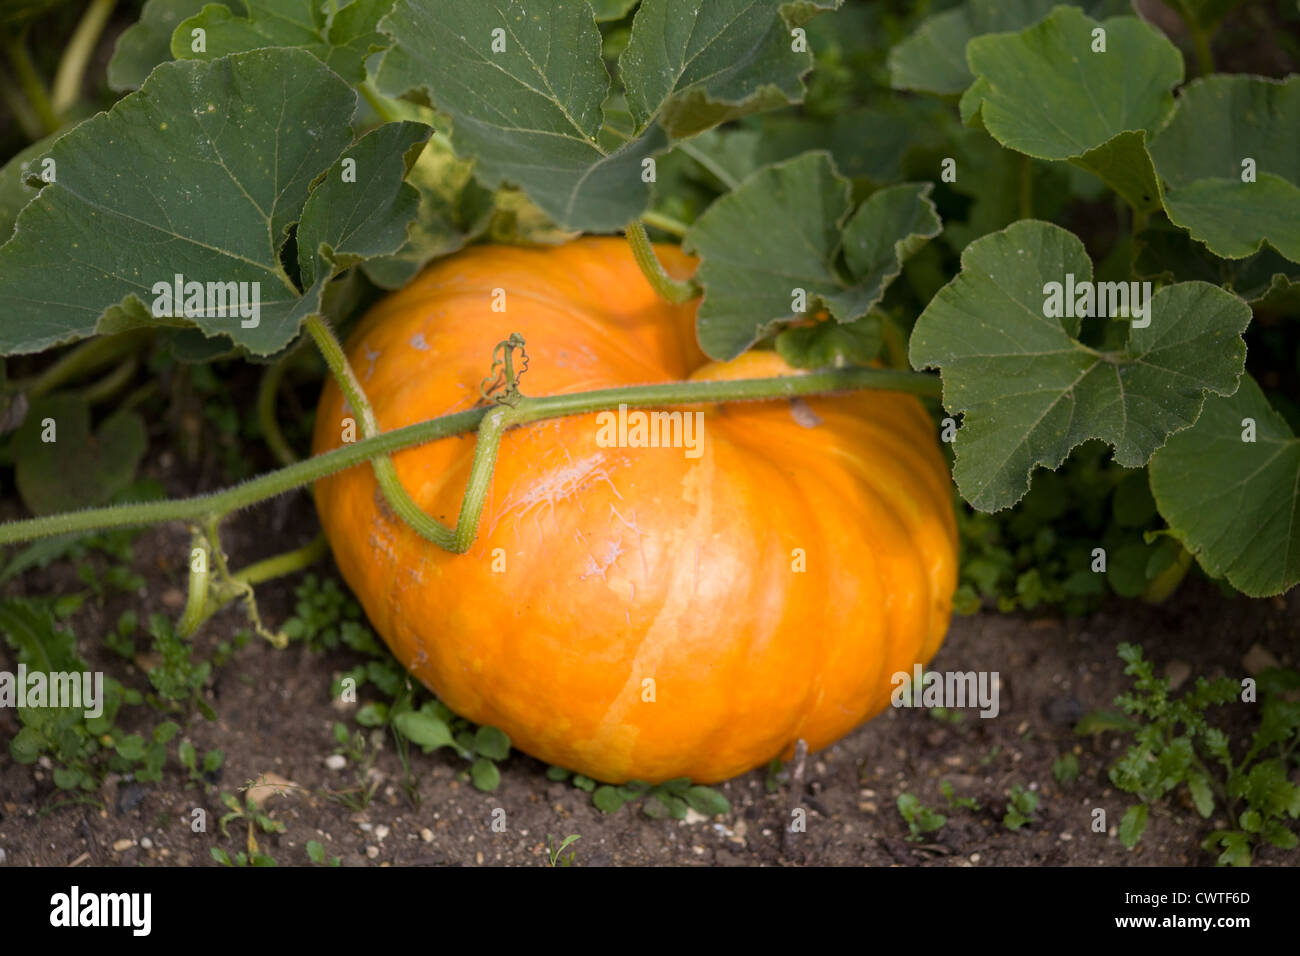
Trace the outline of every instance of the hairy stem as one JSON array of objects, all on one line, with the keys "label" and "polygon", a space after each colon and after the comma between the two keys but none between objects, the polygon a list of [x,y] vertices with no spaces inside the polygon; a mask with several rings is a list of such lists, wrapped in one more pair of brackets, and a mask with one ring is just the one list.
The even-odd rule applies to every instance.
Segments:
[{"label": "hairy stem", "polygon": [[51,105],[55,114],[62,114],[75,103],[79,95],[87,67],[94,53],[100,37],[118,0],[92,0],[69,41],[59,65],[52,88]]},{"label": "hairy stem", "polygon": [[[187,638],[193,635],[201,624],[211,613],[207,606],[209,589],[210,565],[212,543],[206,539],[203,533],[196,530],[192,537],[187,601],[182,615],[176,626],[176,630],[179,635]],[[202,557],[196,560],[195,550],[202,552]]]},{"label": "hairy stem", "polygon": [[682,304],[700,295],[700,289],[693,282],[676,280],[667,274],[659,260],[647,236],[644,225],[639,221],[633,221],[626,227],[626,235],[639,268],[659,296],[672,304]]},{"label": "hairy stem", "polygon": [[257,414],[264,441],[281,464],[288,465],[298,461],[298,457],[284,437],[276,417],[276,401],[278,390],[290,361],[297,349],[293,349],[266,368],[260,380],[257,401]]},{"label": "hairy stem", "polygon": [[62,356],[32,380],[11,383],[11,391],[25,391],[29,399],[35,399],[57,388],[90,372],[112,364],[122,357],[136,352],[153,336],[150,330],[135,330],[114,335],[100,336],[83,343]]},{"label": "hairy stem", "polygon": [[[0,546],[64,533],[87,532],[177,520],[193,521],[211,514],[225,514],[309,484],[334,473],[400,449],[475,430],[493,408],[479,407],[392,430],[321,454],[219,492],[182,499],[127,504],[0,523]],[[643,407],[787,398],[868,389],[879,389],[935,397],[940,396],[940,379],[934,374],[871,368],[846,368],[767,378],[640,385],[526,399],[526,422],[608,410],[620,406]]]},{"label": "hairy stem", "polygon": [[[371,405],[354,373],[336,336],[322,317],[312,316],[306,323],[307,330],[320,349],[328,367],[358,419],[363,439],[369,439],[380,433]],[[455,550],[460,539],[456,533],[425,513],[410,497],[403,485],[390,458],[383,454],[372,459],[371,463],[378,483],[386,501],[393,511],[425,538],[448,550]],[[482,446],[481,442],[476,451],[474,465],[478,467]]]},{"label": "hairy stem", "polygon": [[687,224],[683,223],[676,219],[652,210],[647,210],[641,214],[641,220],[644,225],[664,231],[680,239],[684,237],[689,228]]}]

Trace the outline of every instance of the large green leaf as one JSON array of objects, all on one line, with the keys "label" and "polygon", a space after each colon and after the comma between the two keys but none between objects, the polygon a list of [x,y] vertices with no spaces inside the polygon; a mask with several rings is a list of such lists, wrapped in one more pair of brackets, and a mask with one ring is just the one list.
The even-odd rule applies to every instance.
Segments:
[{"label": "large green leaf", "polygon": [[[618,231],[647,207],[651,177],[644,162],[667,147],[671,135],[697,132],[716,122],[801,96],[798,78],[812,63],[807,56],[792,52],[788,25],[796,16],[775,0],[645,0],[638,9],[620,67],[627,93],[627,110],[619,109],[601,53],[601,37],[589,5],[573,0],[400,0],[379,27],[395,40],[381,62],[377,83],[390,96],[419,90],[453,120],[452,139],[460,155],[476,159],[476,176],[486,185],[517,184],[562,228],[599,232]],[[832,5],[836,0],[811,0],[790,6],[801,18]],[[783,29],[786,54],[777,57],[774,39]],[[693,23],[696,30],[678,31],[678,23]]]},{"label": "large green leaf", "polygon": [[[891,50],[889,60],[891,84],[894,88],[953,95],[963,92],[975,80],[966,58],[967,43],[973,38],[987,34],[1020,30],[1037,22],[1061,4],[1061,0],[969,0],[959,6],[927,19],[918,30]],[[1120,0],[1103,0],[1082,4],[1092,15],[1107,15],[1121,12],[1130,6]]]},{"label": "large green leaf", "polygon": [[[1174,106],[1171,89],[1183,79],[1183,60],[1177,49],[1160,32],[1134,17],[1116,17],[1099,24],[1076,8],[1061,7],[1041,22],[1016,34],[987,35],[970,41],[966,56],[978,81],[962,100],[963,112],[979,111],[983,125],[1002,145],[1041,159],[1066,160],[1097,175],[1140,211],[1158,209],[1161,196],[1143,135],[1159,128]],[[1093,32],[1105,30],[1105,52],[1093,52]]]},{"label": "large green leaf", "polygon": [[1239,260],[1225,260],[1214,255],[1185,231],[1169,223],[1161,217],[1135,236],[1136,255],[1133,264],[1134,276],[1167,282],[1193,280],[1207,281],[1228,288],[1256,308],[1282,312],[1300,312],[1300,265],[1288,260],[1267,245],[1252,256]]},{"label": "large green leaf", "polygon": [[363,272],[376,284],[387,289],[400,288],[431,260],[458,250],[469,240],[487,228],[493,209],[493,194],[476,183],[472,176],[472,162],[458,159],[445,138],[436,136],[428,142],[405,180],[419,192],[419,209],[410,227],[406,244],[393,255],[371,258],[362,265]]},{"label": "large green leaf", "polygon": [[795,50],[791,31],[818,12],[839,6],[837,0],[643,0],[634,18],[631,38],[618,63],[626,85],[626,100],[639,132],[655,120],[674,138],[684,138],[738,116],[802,99],[802,78],[814,65],[809,50]]},{"label": "large green leaf", "polygon": [[406,155],[416,145],[421,149],[431,130],[418,122],[388,123],[371,131],[346,151],[328,170],[325,180],[315,188],[303,208],[296,236],[302,285],[306,287],[374,256],[390,254],[406,244],[408,227],[416,212],[420,193],[402,181],[407,172]]},{"label": "large green leaf", "polygon": [[[323,281],[302,295],[280,262],[289,229],[299,218],[312,182],[350,142],[355,93],[318,60],[300,49],[266,49],[210,61],[174,61],[158,66],[140,90],[60,139],[47,154],[57,162],[57,182],[46,185],[20,214],[14,238],[0,249],[0,297],[8,306],[0,316],[0,353],[35,351],[91,334],[142,324],[193,325],[209,336],[224,335],[256,355],[271,355],[293,340],[302,319],[318,309]],[[260,316],[255,324],[216,310],[193,316],[153,317],[155,283],[170,283],[176,274],[201,283],[258,282]],[[338,236],[314,235],[312,241],[337,247]],[[390,191],[404,189],[399,175],[382,181]]]},{"label": "large green leaf", "polygon": [[[211,58],[268,47],[299,47],[313,54],[350,82],[358,83],[366,78],[365,61],[370,52],[387,47],[388,38],[376,30],[377,22],[393,7],[393,0],[345,0],[333,14],[329,13],[330,4],[317,0],[241,0],[248,13],[242,17],[233,4],[210,3],[194,16],[182,22],[171,38],[171,55],[178,59]],[[201,28],[205,33],[204,50],[194,50],[192,32]]]},{"label": "large green leaf", "polygon": [[[1180,93],[1177,109],[1166,127],[1153,140],[1149,149],[1159,175],[1167,183],[1165,203],[1170,219],[1187,230],[1218,256],[1237,260],[1253,254],[1267,241],[1292,262],[1300,260],[1300,75],[1281,81],[1242,75],[1217,75],[1189,83]],[[1243,164],[1248,159],[1255,163],[1255,182],[1243,182]]]},{"label": "large green leaf", "polygon": [[148,446],[144,421],[132,411],[118,412],[106,420],[94,434],[91,430],[90,409],[83,399],[71,394],[54,394],[34,403],[14,438],[15,482],[25,505],[35,514],[42,515],[103,505],[130,483]]},{"label": "large green leaf", "polygon": [[[808,318],[824,307],[837,322],[846,323],[862,318],[882,297],[887,286],[900,273],[903,260],[942,228],[929,197],[931,184],[904,184],[877,191],[852,214],[849,183],[839,175],[828,153],[814,152],[756,171],[734,191],[716,201],[695,223],[684,238],[683,248],[702,257],[695,279],[705,288],[698,314],[698,336],[702,349],[715,359],[730,359],[781,325]],[[804,309],[795,310],[802,289]]]},{"label": "large green leaf", "polygon": [[[199,13],[202,8],[214,0],[147,0],[139,20],[120,35],[107,68],[108,85],[118,92],[138,89],[156,65],[172,58],[171,49],[171,37],[181,22]],[[244,11],[240,0],[223,0],[226,6],[238,12]]]},{"label": "large green leaf", "polygon": [[1081,317],[1048,317],[1045,306],[1049,283],[1092,281],[1093,268],[1082,242],[1066,229],[1028,219],[973,242],[961,255],[961,272],[935,296],[917,322],[909,345],[912,365],[942,369],[945,408],[964,417],[956,438],[954,476],[963,497],[979,510],[993,511],[1013,504],[1027,492],[1031,473],[1038,464],[1055,469],[1075,446],[1093,437],[1113,444],[1116,460],[1125,467],[1139,467],[1175,432],[1195,423],[1207,393],[1232,394],[1244,366],[1245,346],[1240,337],[1252,315],[1243,301],[1215,286],[1194,281],[1162,288],[1150,299],[1146,327],[1132,324],[1125,347],[1104,353],[1079,342]]},{"label": "large green leaf", "polygon": [[[377,81],[386,94],[399,95],[409,90],[425,90],[435,106],[453,118],[453,140],[459,154],[477,158],[476,175],[489,187],[508,181],[519,185],[554,219],[564,225],[596,231],[618,230],[645,208],[649,186],[642,181],[641,161],[666,144],[662,131],[645,135],[607,154],[596,141],[604,119],[601,106],[609,91],[609,78],[600,55],[600,36],[589,7],[583,2],[529,3],[493,0],[398,0],[394,10],[379,26],[396,40],[382,60]],[[505,49],[493,53],[494,42]]]},{"label": "large green leaf", "polygon": [[[1246,375],[1233,396],[1209,398],[1195,426],[1174,436],[1152,459],[1150,467],[1151,488],[1160,511],[1173,533],[1211,575],[1226,578],[1234,587],[1255,598],[1283,593],[1300,581],[1300,442],[1251,377]],[[1249,420],[1254,422],[1254,441],[1246,441]]]},{"label": "large green leaf", "polygon": [[37,188],[26,181],[33,176],[39,178],[41,171],[40,159],[48,150],[62,133],[55,133],[28,146],[12,157],[0,170],[0,245],[9,239],[20,211],[38,192]]}]

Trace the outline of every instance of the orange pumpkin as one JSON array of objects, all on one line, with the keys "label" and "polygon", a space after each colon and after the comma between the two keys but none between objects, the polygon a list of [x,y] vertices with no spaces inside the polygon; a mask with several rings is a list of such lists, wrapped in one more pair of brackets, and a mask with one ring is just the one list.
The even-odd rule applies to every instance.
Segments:
[{"label": "orange pumpkin", "polygon": [[[826,746],[889,704],[892,675],[932,658],[948,627],[957,561],[950,481],[930,419],[917,401],[903,394],[867,391],[833,397],[700,406],[704,428],[698,458],[685,447],[609,447],[609,421],[594,414],[538,422],[506,433],[476,539],[467,554],[453,555],[427,542],[388,511],[368,464],[337,473],[316,484],[316,505],[341,572],[397,658],[450,708],[476,723],[497,726],[525,753],[603,781],[724,780],[790,751],[800,737],[814,750]],[[496,342],[522,332],[530,361],[520,390],[534,396],[638,384],[795,374],[774,352],[753,351],[729,363],[709,363],[695,342],[694,305],[672,306],[655,297],[622,239],[584,238],[553,249],[478,246],[439,262],[367,314],[349,341],[348,356],[385,431],[474,406]],[[397,474],[417,505],[450,526],[457,516],[475,447],[472,433],[395,453]],[[318,453],[340,445],[344,400],[331,382],[321,397],[313,446]],[[694,263],[672,246],[657,252],[674,276],[688,276]],[[493,311],[494,290],[504,290],[505,311]]]}]

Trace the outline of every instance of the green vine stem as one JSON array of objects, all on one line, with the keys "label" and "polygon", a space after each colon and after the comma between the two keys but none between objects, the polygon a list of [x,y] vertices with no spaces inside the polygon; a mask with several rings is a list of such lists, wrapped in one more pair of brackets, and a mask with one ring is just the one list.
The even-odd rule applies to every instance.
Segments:
[{"label": "green vine stem", "polygon": [[891,316],[882,313],[880,318],[882,343],[884,347],[884,352],[891,368],[905,370],[909,368],[909,362],[907,356],[907,337],[897,323]]},{"label": "green vine stem", "polygon": [[46,92],[44,84],[38,74],[27,50],[22,36],[12,36],[5,38],[3,43],[5,51],[17,76],[23,94],[40,122],[43,135],[53,134],[59,127],[59,121]]},{"label": "green vine stem", "polygon": [[[193,630],[197,630],[204,622],[235,599],[242,597],[252,606],[252,586],[305,569],[324,557],[328,552],[328,542],[322,532],[305,546],[259,561],[231,574],[227,581],[219,580],[210,586],[205,597],[205,604],[193,622]],[[270,635],[273,644],[281,640],[281,635]],[[188,602],[182,622],[190,615]],[[266,629],[258,627],[261,633]],[[254,616],[255,623],[260,623]]]},{"label": "green vine stem", "polygon": [[[382,433],[299,462],[221,491],[182,499],[126,504],[0,523],[0,546],[67,533],[80,533],[174,521],[194,521],[211,514],[226,514],[309,484],[337,472],[402,449],[479,429],[489,414],[502,411],[502,406],[457,412]],[[868,389],[890,390],[937,398],[941,393],[939,377],[930,373],[871,368],[845,368],[782,377],[638,385],[526,399],[527,405],[511,426],[558,417],[586,414],[619,407],[647,407],[800,397]]]},{"label": "green vine stem", "polygon": [[1193,18],[1187,18],[1192,36],[1196,55],[1199,76],[1208,76],[1214,73],[1216,68],[1210,41],[1210,31],[1203,26]]},{"label": "green vine stem", "polygon": [[[449,529],[425,513],[410,497],[403,485],[390,458],[383,454],[370,460],[376,479],[389,507],[422,536],[443,548],[461,553],[469,546],[455,530]],[[363,439],[375,438],[380,431],[371,406],[348,361],[341,345],[324,318],[312,315],[305,324],[308,332],[319,348],[331,373],[358,419]],[[483,443],[476,446],[475,466],[478,465]],[[474,475],[471,471],[470,488],[475,488]]]},{"label": "green vine stem", "polygon": [[402,118],[391,104],[391,100],[379,92],[370,81],[366,80],[361,83],[358,88],[363,97],[380,119],[385,123],[398,121]]},{"label": "green vine stem", "polygon": [[676,219],[652,210],[646,210],[641,216],[641,222],[645,225],[668,233],[680,239],[684,237],[689,228],[687,224],[683,223]]},{"label": "green vine stem", "polygon": [[113,335],[96,337],[74,348],[62,356],[35,377],[10,382],[5,389],[10,392],[25,392],[29,399],[36,399],[68,382],[116,362],[123,357],[136,353],[152,336],[151,330],[142,329]]},{"label": "green vine stem", "polygon": [[138,358],[134,355],[130,355],[115,368],[100,379],[81,390],[80,396],[86,403],[93,404],[105,400],[115,394],[129,382],[136,372],[138,365]]},{"label": "green vine stem", "polygon": [[94,53],[101,35],[118,0],[92,0],[68,43],[57,70],[51,93],[51,105],[55,115],[61,115],[74,105],[80,93],[86,69]]},{"label": "green vine stem", "polygon": [[[184,638],[194,634],[200,625],[211,613],[207,608],[209,589],[210,567],[210,543],[201,531],[195,529],[192,534],[190,551],[187,601],[182,615],[176,627],[177,633]],[[196,550],[202,551],[202,559],[196,568],[195,555]]]},{"label": "green vine stem", "polygon": [[247,566],[231,575],[234,581],[253,585],[302,570],[310,566],[328,554],[328,541],[321,532],[308,544],[296,549],[282,553]]},{"label": "green vine stem", "polygon": [[264,440],[269,448],[281,464],[288,465],[300,460],[285,438],[279,426],[276,414],[276,404],[279,388],[292,358],[298,350],[295,348],[290,350],[278,360],[267,366],[260,380],[257,401],[257,416]]},{"label": "green vine stem", "polygon": [[639,221],[632,221],[626,228],[626,235],[637,264],[646,278],[661,298],[673,304],[682,304],[700,295],[700,289],[694,282],[674,280],[663,268],[648,238],[644,225]]}]

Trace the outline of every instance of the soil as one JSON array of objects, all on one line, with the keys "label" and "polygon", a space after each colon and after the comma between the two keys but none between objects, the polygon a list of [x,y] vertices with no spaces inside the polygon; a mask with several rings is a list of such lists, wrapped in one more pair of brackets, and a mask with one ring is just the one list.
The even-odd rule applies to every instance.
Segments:
[{"label": "soil", "polygon": [[[587,792],[546,779],[544,764],[514,751],[502,765],[498,791],[478,792],[466,778],[464,762],[445,751],[411,755],[412,793],[390,737],[371,731],[379,750],[369,773],[376,786],[371,803],[358,812],[331,795],[357,784],[358,767],[330,770],[325,761],[335,750],[331,727],[355,708],[330,702],[330,680],[359,661],[351,651],[313,652],[299,644],[281,652],[256,639],[217,673],[206,695],[219,716],[213,723],[196,716],[181,731],[200,750],[222,748],[226,764],[208,793],[189,786],[172,749],[162,783],[142,785],[110,775],[103,789],[79,804],[55,788],[48,767],[18,765],[0,745],[0,848],[7,865],[214,865],[209,848],[241,849],[247,833],[235,824],[227,841],[217,831],[220,797],[267,773],[298,785],[264,804],[285,832],[258,835],[260,848],[284,865],[306,864],[306,841],[317,840],[344,865],[547,865],[547,837],[581,836],[570,848],[575,865],[847,865],[970,866],[1213,865],[1198,843],[1224,816],[1204,822],[1185,800],[1157,809],[1137,850],[1127,851],[1117,837],[1118,824],[1132,798],[1112,787],[1105,771],[1121,749],[1115,735],[1077,738],[1072,725],[1085,712],[1108,707],[1128,683],[1114,650],[1121,641],[1140,642],[1158,670],[1171,676],[1243,674],[1263,648],[1288,667],[1300,642],[1300,593],[1265,601],[1226,596],[1206,580],[1190,580],[1162,607],[1118,601],[1085,620],[986,613],[954,620],[947,642],[931,667],[941,671],[997,671],[1001,682],[1000,713],[989,720],[968,709],[955,724],[922,709],[891,709],[806,762],[806,832],[783,836],[790,813],[789,781],[778,781],[771,792],[763,768],[719,786],[733,808],[718,819],[651,820],[632,804],[609,816],[595,809]],[[148,580],[141,593],[88,601],[70,620],[89,663],[144,691],[147,677],[95,641],[125,609],[178,616],[189,533],[178,524],[145,530],[135,541],[134,568]],[[225,547],[237,566],[306,542],[317,530],[309,499],[299,492],[229,519]],[[81,587],[66,561],[7,583],[0,595],[65,593]],[[946,826],[912,842],[895,801],[905,791],[948,816]],[[1035,820],[1014,832],[1001,825],[1009,794],[1016,784],[1040,795]],[[259,587],[262,614],[273,627],[291,613],[294,577]],[[202,655],[247,623],[241,610],[232,606],[210,621],[195,639]],[[1077,756],[1081,776],[1066,786],[1054,780],[1053,761],[1069,751]],[[1256,865],[1294,865],[1294,855],[1267,847],[1256,853]],[[948,809],[941,782],[982,809]],[[13,712],[0,710],[0,741],[18,730]],[[206,809],[208,832],[191,832],[192,810]],[[121,722],[132,731],[131,716],[146,720],[146,708],[132,708]],[[1106,833],[1092,831],[1097,808],[1105,810]],[[0,644],[0,669],[14,670],[12,656]],[[173,495],[186,484],[170,474]]]}]

